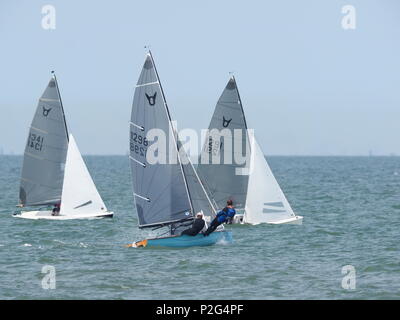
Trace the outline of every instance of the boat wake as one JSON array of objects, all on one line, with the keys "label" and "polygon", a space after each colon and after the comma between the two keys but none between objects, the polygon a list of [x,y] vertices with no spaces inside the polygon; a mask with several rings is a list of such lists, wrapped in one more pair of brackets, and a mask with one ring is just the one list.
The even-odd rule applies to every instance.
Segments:
[{"label": "boat wake", "polygon": [[231,243],[231,241],[226,240],[228,239],[223,238],[219,240],[215,243],[218,245],[230,245]]}]

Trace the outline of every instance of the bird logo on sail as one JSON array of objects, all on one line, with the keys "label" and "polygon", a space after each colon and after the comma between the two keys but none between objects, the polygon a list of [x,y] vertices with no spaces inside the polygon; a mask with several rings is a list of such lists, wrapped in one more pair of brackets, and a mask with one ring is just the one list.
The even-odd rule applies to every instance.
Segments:
[{"label": "bird logo on sail", "polygon": [[146,93],[145,95],[148,101],[151,106],[155,105],[156,101],[156,97],[157,93],[156,91],[152,96],[150,96]]},{"label": "bird logo on sail", "polygon": [[48,108],[47,110],[44,106],[42,106],[43,110],[42,113],[44,117],[47,117],[52,108]]},{"label": "bird logo on sail", "polygon": [[228,120],[223,116],[223,121],[222,125],[224,128],[228,127],[230,123],[232,120],[232,118]]}]

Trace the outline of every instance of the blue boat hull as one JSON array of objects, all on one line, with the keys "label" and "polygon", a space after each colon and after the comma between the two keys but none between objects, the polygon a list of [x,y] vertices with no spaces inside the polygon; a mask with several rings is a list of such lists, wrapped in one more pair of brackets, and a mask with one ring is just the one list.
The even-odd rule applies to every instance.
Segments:
[{"label": "blue boat hull", "polygon": [[205,237],[202,233],[195,236],[182,235],[178,236],[172,236],[164,237],[160,238],[148,239],[142,241],[136,242],[136,247],[171,247],[180,248],[196,246],[208,246],[213,245],[219,242],[231,243],[233,241],[232,237],[232,233],[228,231],[216,231]]}]

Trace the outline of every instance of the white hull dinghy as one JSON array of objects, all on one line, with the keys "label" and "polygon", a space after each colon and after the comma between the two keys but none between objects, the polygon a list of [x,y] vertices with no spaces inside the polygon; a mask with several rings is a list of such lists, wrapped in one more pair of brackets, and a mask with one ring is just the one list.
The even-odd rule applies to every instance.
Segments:
[{"label": "white hull dinghy", "polygon": [[[262,152],[260,147],[248,128],[235,78],[231,77],[216,105],[208,130],[205,142],[198,161],[197,172],[206,189],[209,193],[216,207],[222,209],[230,198],[233,202],[237,212],[232,223],[240,223],[257,224],[261,223],[280,224],[288,223],[301,224],[303,217],[295,215],[273,174]],[[250,155],[250,164],[244,162],[240,164],[235,162],[235,153],[238,145]],[[229,164],[224,162],[225,153],[229,153],[232,160]],[[239,139],[233,140],[238,131],[241,132],[241,142]],[[217,159],[217,163],[212,162],[213,157]],[[209,159],[205,164],[204,159]],[[226,136],[226,132],[231,133]]]},{"label": "white hull dinghy", "polygon": [[[55,76],[54,74],[45,91],[41,97],[30,129],[27,144],[25,148],[19,198],[20,202],[18,207],[42,207],[38,210],[26,211],[22,210],[14,215],[15,217],[38,220],[38,219],[59,220],[79,219],[101,217],[113,217],[113,212],[108,211],[95,186],[72,135],[68,135],[64,112]],[[59,211],[53,213],[51,206],[59,205]]]},{"label": "white hull dinghy", "polygon": [[[181,235],[182,230],[192,223],[196,213],[203,212],[206,224],[214,218],[216,211],[189,158],[180,142],[176,132],[172,125],[169,111],[151,53],[149,51],[144,64],[135,90],[132,108],[130,127],[130,162],[132,177],[133,194],[140,228],[167,229],[166,236],[160,236],[131,243],[127,247],[173,247],[177,248],[212,245],[221,242],[228,243],[232,241],[231,233],[221,228],[206,237],[201,234],[195,236]],[[158,140],[148,141],[148,132],[156,130],[165,134],[166,142],[158,149],[157,154],[165,154],[166,163],[149,161],[149,150],[154,149],[154,145]],[[164,148],[171,145],[171,148]]]}]

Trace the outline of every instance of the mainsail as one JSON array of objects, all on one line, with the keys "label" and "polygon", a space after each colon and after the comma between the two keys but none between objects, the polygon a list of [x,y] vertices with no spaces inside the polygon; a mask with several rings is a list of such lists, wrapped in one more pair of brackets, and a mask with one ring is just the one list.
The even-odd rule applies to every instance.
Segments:
[{"label": "mainsail", "polygon": [[264,223],[277,223],[284,220],[290,219],[295,217],[294,213],[272,172],[259,145],[253,135],[250,135],[252,151],[251,156],[251,160],[249,180],[245,212],[244,222],[253,224]]},{"label": "mainsail", "polygon": [[[139,227],[147,227],[172,224],[171,223],[193,218],[193,210],[183,169],[178,154],[177,138],[172,126],[169,112],[151,53],[149,52],[147,56],[138,81],[135,90],[132,108],[130,127],[130,161],[135,202],[139,221]],[[148,151],[156,142],[161,146],[157,151],[158,159],[164,159],[166,163],[150,163],[146,155]],[[165,144],[157,140],[150,142],[146,139],[150,130],[156,130],[165,136]]]},{"label": "mainsail", "polygon": [[[248,161],[236,161],[250,154],[249,149],[249,139],[247,133],[247,127],[241,101],[236,83],[235,78],[231,77],[218,101],[206,135],[206,140],[200,155],[198,164],[197,171],[201,180],[214,200],[219,209],[225,207],[228,199],[233,200],[234,204],[237,209],[244,209],[246,199],[248,180],[248,176],[245,171],[248,166]],[[235,134],[240,134],[234,140]],[[230,158],[224,158],[226,153]],[[213,162],[213,155],[217,162]],[[209,159],[205,164],[204,159]]]},{"label": "mainsail", "polygon": [[65,167],[65,173],[62,194],[62,199],[60,215],[69,216],[90,214],[102,212],[108,211],[97,189],[84,162],[74,139],[72,135],[70,135],[67,155]]},{"label": "mainsail", "polygon": [[61,200],[62,187],[64,175],[64,166],[67,152],[68,142],[68,136],[66,123],[63,108],[56,78],[54,74],[39,101],[33,120],[31,124],[25,149],[20,187],[19,200],[21,206],[33,206],[59,203]]}]

